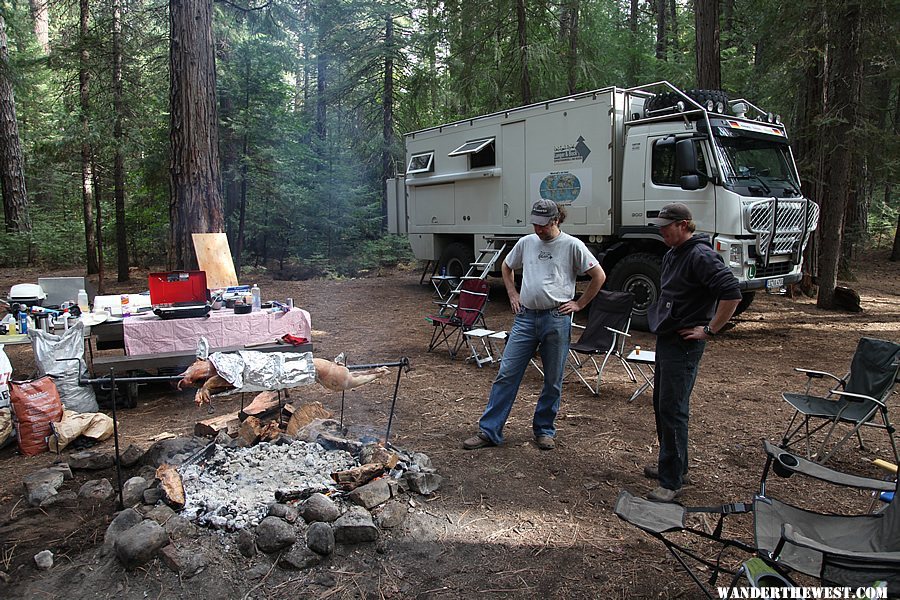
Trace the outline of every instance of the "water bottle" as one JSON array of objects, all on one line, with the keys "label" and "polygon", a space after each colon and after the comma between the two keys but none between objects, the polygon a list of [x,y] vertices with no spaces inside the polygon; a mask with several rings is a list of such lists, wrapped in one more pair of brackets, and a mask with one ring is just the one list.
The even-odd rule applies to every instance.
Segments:
[{"label": "water bottle", "polygon": [[252,306],[251,310],[254,312],[261,310],[261,296],[260,289],[258,285],[254,284],[251,289],[251,294],[252,300],[251,302]]},{"label": "water bottle", "polygon": [[27,313],[23,311],[18,313],[19,333],[22,334],[26,334],[28,330],[28,320]]},{"label": "water bottle", "polygon": [[82,313],[86,314],[90,312],[88,296],[84,289],[80,289],[77,294],[77,304],[82,312]]},{"label": "water bottle", "polygon": [[440,270],[440,276],[442,277],[446,276],[447,272],[446,266],[442,266]]}]

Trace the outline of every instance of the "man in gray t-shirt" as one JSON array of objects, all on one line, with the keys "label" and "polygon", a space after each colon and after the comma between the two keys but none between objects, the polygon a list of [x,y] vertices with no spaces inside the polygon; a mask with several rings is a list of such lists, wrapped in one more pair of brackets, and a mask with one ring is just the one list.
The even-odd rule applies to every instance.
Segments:
[{"label": "man in gray t-shirt", "polygon": [[[581,310],[591,302],[605,281],[605,273],[583,242],[561,231],[559,227],[566,215],[553,201],[542,199],[534,203],[530,219],[536,233],[521,238],[508,254],[501,267],[503,279],[516,318],[509,333],[498,374],[492,386],[487,406],[479,422],[480,432],[462,443],[466,450],[502,444],[502,432],[530,359],[539,349],[544,369],[544,383],[535,411],[532,425],[536,445],[543,450],[554,449],[555,419],[559,408],[564,370],[569,348],[572,314]],[[589,286],[578,300],[574,300],[576,276],[587,274],[591,279]],[[514,271],[522,268],[521,292],[516,291]]]}]

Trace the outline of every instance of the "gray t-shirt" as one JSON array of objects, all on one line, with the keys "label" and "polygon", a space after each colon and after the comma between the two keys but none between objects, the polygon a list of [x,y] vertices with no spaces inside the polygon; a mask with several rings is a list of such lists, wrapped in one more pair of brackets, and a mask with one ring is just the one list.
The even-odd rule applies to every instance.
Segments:
[{"label": "gray t-shirt", "polygon": [[582,241],[561,231],[558,236],[549,242],[542,241],[535,233],[520,238],[503,262],[513,270],[521,268],[523,273],[520,294],[521,304],[529,309],[538,310],[552,309],[574,298],[576,277],[588,271],[599,263]]}]

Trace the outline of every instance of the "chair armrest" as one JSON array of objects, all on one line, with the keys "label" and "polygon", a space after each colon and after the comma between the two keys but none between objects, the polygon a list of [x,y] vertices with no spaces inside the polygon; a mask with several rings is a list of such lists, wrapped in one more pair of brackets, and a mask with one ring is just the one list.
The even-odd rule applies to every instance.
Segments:
[{"label": "chair armrest", "polygon": [[831,546],[805,536],[791,524],[785,522],[782,526],[781,535],[782,540],[798,546],[810,549],[826,555],[837,556],[850,561],[855,559],[868,564],[875,562],[888,565],[896,565],[900,568],[900,552],[896,551],[890,552],[857,552]]},{"label": "chair armrest", "polygon": [[607,326],[606,329],[617,334],[627,337],[631,337],[631,334],[612,328]]},{"label": "chair armrest", "polygon": [[845,397],[852,402],[859,402],[870,401],[875,403],[882,407],[885,407],[885,403],[871,396],[838,390],[832,390],[832,393],[841,397]]},{"label": "chair armrest", "polygon": [[845,380],[827,372],[807,369],[803,368],[794,368],[795,371],[800,372],[806,374],[808,378],[812,379],[815,378],[819,379],[823,378],[828,377],[833,379],[842,385],[845,385]]},{"label": "chair armrest", "polygon": [[573,322],[572,324],[572,328],[575,329],[579,329],[583,330],[586,329],[586,326],[580,325]]}]

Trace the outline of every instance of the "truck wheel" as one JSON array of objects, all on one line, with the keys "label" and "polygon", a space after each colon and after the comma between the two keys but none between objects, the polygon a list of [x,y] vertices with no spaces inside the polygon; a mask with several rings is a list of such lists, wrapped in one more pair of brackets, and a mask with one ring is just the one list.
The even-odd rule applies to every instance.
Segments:
[{"label": "truck wheel", "polygon": [[751,304],[755,297],[755,292],[751,291],[742,291],[742,298],[735,311],[732,317],[735,317],[743,313]]},{"label": "truck wheel", "polygon": [[[728,105],[728,98],[725,92],[716,90],[703,90],[694,89],[684,91],[687,96],[701,105],[705,105],[709,100],[715,104],[722,103],[726,108]],[[645,112],[653,111],[668,108],[683,100],[681,96],[673,92],[666,92],[657,95],[649,99],[645,104]]]},{"label": "truck wheel", "polygon": [[442,254],[439,263],[441,267],[446,267],[446,274],[455,277],[462,277],[468,271],[470,266],[475,261],[472,249],[462,243],[456,242],[448,245]]},{"label": "truck wheel", "polygon": [[658,300],[660,292],[661,257],[647,253],[638,253],[626,256],[615,265],[609,277],[609,286],[612,290],[632,292],[635,298],[632,316],[632,327],[644,331],[648,330],[647,313],[650,306]]}]

